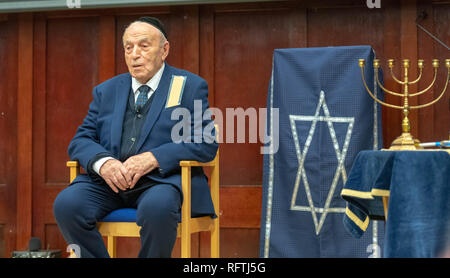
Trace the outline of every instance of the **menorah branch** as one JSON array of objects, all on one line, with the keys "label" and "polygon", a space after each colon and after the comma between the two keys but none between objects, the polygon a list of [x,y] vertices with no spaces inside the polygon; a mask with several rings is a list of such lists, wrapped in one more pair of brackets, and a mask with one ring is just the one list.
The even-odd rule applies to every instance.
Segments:
[{"label": "menorah branch", "polygon": [[439,97],[432,101],[428,103],[420,105],[415,106],[411,106],[410,109],[418,109],[433,105],[435,103],[441,99],[447,89],[448,85],[448,84],[450,81],[450,68],[448,68],[448,72],[447,79],[445,83],[445,85],[442,91],[439,96]]},{"label": "menorah branch", "polygon": [[394,72],[393,74],[393,70],[394,69],[390,68],[390,72],[391,76],[395,82],[399,83],[399,84],[403,85],[406,83],[402,81],[401,81],[395,77]]},{"label": "menorah branch", "polygon": [[408,85],[411,85],[416,83],[421,79],[423,70],[421,69],[423,68],[419,68],[419,74],[417,78],[413,81],[408,82]]},{"label": "menorah branch", "polygon": [[374,96],[368,87],[364,77],[364,67],[361,67],[361,72],[363,83],[367,91],[372,98],[379,103],[388,107],[399,109],[404,109],[402,108],[404,107],[395,105],[387,103],[386,103],[380,100]]},{"label": "menorah branch", "polygon": [[373,69],[375,70],[375,76],[377,84],[379,85],[381,89],[387,93],[397,96],[400,96],[401,97],[405,95],[395,92],[391,91],[387,89],[383,86],[379,80],[378,73],[378,68]]},{"label": "menorah branch", "polygon": [[433,86],[436,80],[437,76],[437,68],[435,68],[434,71],[434,75],[432,83],[426,88],[421,91],[417,92],[418,93],[409,94],[410,97],[417,96],[422,94],[430,90]]}]

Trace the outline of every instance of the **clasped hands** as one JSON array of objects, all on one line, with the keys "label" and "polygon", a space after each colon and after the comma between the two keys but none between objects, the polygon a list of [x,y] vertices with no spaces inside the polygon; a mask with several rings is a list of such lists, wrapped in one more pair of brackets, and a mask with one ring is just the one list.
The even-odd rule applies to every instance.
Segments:
[{"label": "clasped hands", "polygon": [[100,175],[110,187],[114,192],[118,193],[119,189],[124,191],[128,189],[132,189],[136,184],[139,179],[144,175],[159,167],[159,163],[151,152],[146,152],[130,157],[124,162],[114,159],[107,160],[100,169]]}]

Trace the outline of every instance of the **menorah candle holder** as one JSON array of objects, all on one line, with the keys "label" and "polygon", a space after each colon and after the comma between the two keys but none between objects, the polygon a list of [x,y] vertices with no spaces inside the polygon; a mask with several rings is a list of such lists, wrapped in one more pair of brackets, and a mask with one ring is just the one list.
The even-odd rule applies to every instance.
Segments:
[{"label": "menorah candle holder", "polygon": [[375,78],[378,85],[386,93],[403,98],[403,104],[402,106],[384,102],[376,97],[370,90],[367,85],[364,75],[365,59],[359,59],[359,65],[361,69],[362,79],[365,87],[370,96],[376,101],[384,106],[396,109],[402,109],[404,117],[402,123],[402,134],[394,140],[389,149],[390,150],[412,150],[423,149],[419,145],[420,141],[412,136],[410,133],[410,122],[408,115],[410,110],[424,108],[432,105],[441,99],[447,89],[448,84],[450,80],[450,59],[446,59],[445,63],[448,72],[446,81],[443,89],[437,98],[427,103],[419,105],[409,105],[409,98],[421,95],[429,91],[435,84],[437,73],[439,66],[439,60],[435,59],[432,60],[432,66],[434,69],[434,75],[433,80],[429,86],[419,92],[411,93],[409,91],[409,85],[418,83],[422,76],[424,65],[424,60],[419,59],[417,63],[419,71],[418,77],[411,82],[408,75],[408,70],[410,66],[410,59],[404,59],[402,64],[403,72],[403,81],[396,78],[393,72],[394,64],[394,59],[389,59],[388,62],[390,73],[394,81],[401,85],[403,89],[402,93],[392,91],[385,88],[379,80],[378,73],[380,66],[379,59],[374,59],[373,64],[375,74]]}]

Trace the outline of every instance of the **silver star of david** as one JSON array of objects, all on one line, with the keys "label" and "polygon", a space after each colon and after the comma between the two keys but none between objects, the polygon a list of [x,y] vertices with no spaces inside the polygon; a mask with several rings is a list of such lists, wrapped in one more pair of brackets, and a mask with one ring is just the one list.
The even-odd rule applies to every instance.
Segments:
[{"label": "silver star of david", "polygon": [[[319,101],[314,116],[296,115],[290,115],[290,122],[294,140],[299,166],[297,173],[291,201],[291,210],[311,212],[317,236],[319,234],[328,213],[341,213],[345,212],[345,208],[335,207],[337,208],[330,208],[330,203],[340,177],[342,177],[344,184],[347,179],[344,163],[350,140],[354,123],[354,117],[331,117],[325,99],[325,93],[321,90]],[[318,121],[322,121],[327,122],[328,127],[332,140],[338,163],[334,177],[328,193],[327,199],[323,208],[315,207],[312,198],[307,176],[304,167],[305,159],[315,132],[316,125]],[[303,121],[312,122],[305,145],[303,150],[301,150],[298,137],[295,121]],[[340,150],[335,131],[333,126],[333,122],[342,123],[348,123],[348,127],[342,151]],[[302,179],[305,189],[309,206],[304,206],[296,205],[296,202],[300,181]],[[323,108],[324,116],[320,116],[320,109]],[[316,213],[322,213],[319,220]]]}]

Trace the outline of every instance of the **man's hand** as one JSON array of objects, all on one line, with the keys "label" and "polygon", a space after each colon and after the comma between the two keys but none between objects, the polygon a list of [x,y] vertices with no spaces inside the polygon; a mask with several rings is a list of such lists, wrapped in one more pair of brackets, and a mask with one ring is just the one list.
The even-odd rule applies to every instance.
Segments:
[{"label": "man's hand", "polygon": [[159,164],[154,155],[150,152],[146,152],[128,158],[123,164],[126,169],[130,175],[132,180],[130,185],[130,189],[133,188],[139,179],[146,174],[159,167]]},{"label": "man's hand", "polygon": [[117,189],[125,190],[131,186],[132,180],[132,176],[122,162],[118,160],[114,159],[110,159],[105,162],[102,166],[99,171],[100,175],[110,187],[114,192],[118,193],[120,191]]}]

